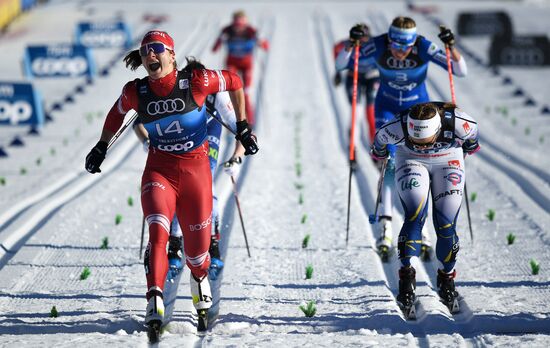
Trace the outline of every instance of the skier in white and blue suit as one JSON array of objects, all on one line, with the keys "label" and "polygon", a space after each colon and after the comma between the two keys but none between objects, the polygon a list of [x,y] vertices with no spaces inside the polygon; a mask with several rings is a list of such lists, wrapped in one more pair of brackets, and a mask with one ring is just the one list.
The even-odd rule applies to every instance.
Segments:
[{"label": "skier in white and blue suit", "polygon": [[399,256],[402,266],[399,272],[400,280],[398,301],[404,305],[414,303],[415,271],[411,264],[411,258],[420,254],[421,231],[427,216],[428,199],[431,191],[433,211],[433,222],[437,237],[436,254],[442,266],[438,271],[437,281],[440,296],[445,303],[454,302],[457,296],[454,285],[456,256],[459,249],[459,240],[456,230],[456,224],[462,200],[466,177],[464,155],[476,153],[479,149],[477,124],[474,119],[453,104],[438,102],[416,104],[410,109],[398,114],[396,118],[386,123],[377,131],[372,149],[372,155],[381,161],[389,156],[389,146],[397,147],[395,160],[396,166],[395,185],[405,212],[404,222],[399,235],[398,246]]},{"label": "skier in white and blue suit", "polygon": [[[421,35],[417,35],[416,23],[410,17],[398,17],[393,20],[387,33],[374,37],[365,45],[360,47],[360,59],[371,59],[376,65],[380,74],[380,86],[375,101],[375,117],[377,130],[386,122],[394,118],[396,114],[416,104],[429,101],[425,82],[430,61],[447,70],[445,51]],[[384,182],[384,187],[381,198],[380,215],[380,237],[377,243],[378,249],[382,245],[391,248],[392,242],[391,220],[392,216],[392,191],[395,168],[394,158],[395,150],[394,145],[389,146],[390,156]],[[460,77],[466,76],[467,70],[466,62],[454,46],[454,35],[448,28],[439,34],[440,39],[447,45],[451,46],[451,61],[453,74]],[[348,46],[340,52],[336,60],[336,69],[340,70],[345,68],[352,57],[352,47]]]}]

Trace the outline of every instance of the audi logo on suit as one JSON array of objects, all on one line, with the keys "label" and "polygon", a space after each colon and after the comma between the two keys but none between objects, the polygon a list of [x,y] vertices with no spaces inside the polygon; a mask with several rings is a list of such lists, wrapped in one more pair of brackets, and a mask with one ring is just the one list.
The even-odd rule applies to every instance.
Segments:
[{"label": "audi logo on suit", "polygon": [[180,97],[175,99],[168,99],[156,101],[151,102],[147,104],[147,113],[150,115],[158,115],[167,113],[182,112],[185,108],[185,103]]}]

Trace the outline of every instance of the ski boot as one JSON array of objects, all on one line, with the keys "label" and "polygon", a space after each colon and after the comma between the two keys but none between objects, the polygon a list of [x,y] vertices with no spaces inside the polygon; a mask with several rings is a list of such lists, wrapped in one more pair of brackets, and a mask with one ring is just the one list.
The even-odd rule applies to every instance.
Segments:
[{"label": "ski boot", "polygon": [[183,256],[182,249],[183,240],[182,236],[169,236],[168,256],[169,268],[167,278],[168,281],[172,282],[176,279],[178,275],[183,269],[182,254]]},{"label": "ski boot", "polygon": [[158,287],[151,287],[147,293],[148,301],[146,311],[145,322],[148,327],[148,338],[151,343],[155,343],[159,341],[160,337],[160,331],[164,317],[164,310],[163,295],[161,289]]},{"label": "ski boot", "polygon": [[425,262],[428,262],[432,260],[433,250],[431,243],[430,237],[428,233],[427,228],[424,226],[422,230],[422,242],[421,246],[420,259]]},{"label": "ski boot", "polygon": [[208,276],[206,275],[201,279],[197,279],[191,272],[190,279],[190,285],[193,304],[197,312],[198,316],[198,320],[197,331],[201,332],[207,330],[208,326],[208,311],[212,305],[212,295],[209,282]]},{"label": "ski boot", "polygon": [[440,297],[442,303],[446,305],[451,313],[452,314],[459,313],[460,309],[458,301],[459,295],[455,288],[454,279],[456,276],[456,270],[450,273],[447,273],[440,269],[438,269],[437,281],[438,293]]},{"label": "ski boot", "polygon": [[415,304],[416,300],[415,293],[416,285],[416,281],[415,277],[416,273],[414,267],[410,266],[402,266],[399,271],[399,293],[397,296],[397,301],[399,306],[402,310],[404,315],[407,320],[416,320],[416,311]]},{"label": "ski boot", "polygon": [[211,262],[209,269],[209,278],[214,281],[216,281],[224,266],[224,262],[221,259],[219,248],[219,243],[218,239],[215,235],[211,237],[211,242],[209,250]]},{"label": "ski boot", "polygon": [[379,222],[380,236],[377,241],[376,244],[377,251],[383,263],[384,262],[388,262],[390,255],[392,247],[392,226],[390,217],[381,217]]}]

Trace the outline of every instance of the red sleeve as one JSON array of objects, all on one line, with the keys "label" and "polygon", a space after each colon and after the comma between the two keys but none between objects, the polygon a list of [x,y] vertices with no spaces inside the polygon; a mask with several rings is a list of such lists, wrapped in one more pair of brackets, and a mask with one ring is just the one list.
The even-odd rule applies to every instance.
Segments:
[{"label": "red sleeve", "polygon": [[247,29],[248,33],[248,38],[255,39],[257,39],[257,30],[253,27],[249,26]]},{"label": "red sleeve", "polygon": [[212,52],[217,52],[220,48],[223,43],[227,38],[229,29],[229,27],[224,27],[226,28],[223,28],[214,45],[212,49]]},{"label": "red sleeve", "polygon": [[346,40],[344,40],[339,42],[334,46],[333,51],[334,49],[334,57],[336,60],[336,56],[337,58],[339,52],[345,47],[345,44]]},{"label": "red sleeve", "polygon": [[125,116],[128,111],[132,110],[137,110],[138,104],[136,85],[136,81],[129,81],[123,88],[122,93],[120,96],[111,108],[106,118],[103,129],[108,130],[115,133],[119,130],[122,125]]},{"label": "red sleeve", "polygon": [[195,69],[192,74],[191,83],[191,89],[194,100],[200,106],[202,106],[207,95],[225,91],[234,91],[242,88],[242,82],[239,76],[232,72],[225,70]]}]

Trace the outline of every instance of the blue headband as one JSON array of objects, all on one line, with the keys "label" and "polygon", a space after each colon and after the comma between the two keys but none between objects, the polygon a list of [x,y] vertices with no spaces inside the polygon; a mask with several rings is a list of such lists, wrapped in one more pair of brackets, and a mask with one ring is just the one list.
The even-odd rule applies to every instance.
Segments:
[{"label": "blue headband", "polygon": [[414,45],[417,35],[416,31],[416,27],[412,28],[399,28],[393,25],[389,27],[388,35],[390,40],[399,44],[410,46]]}]

